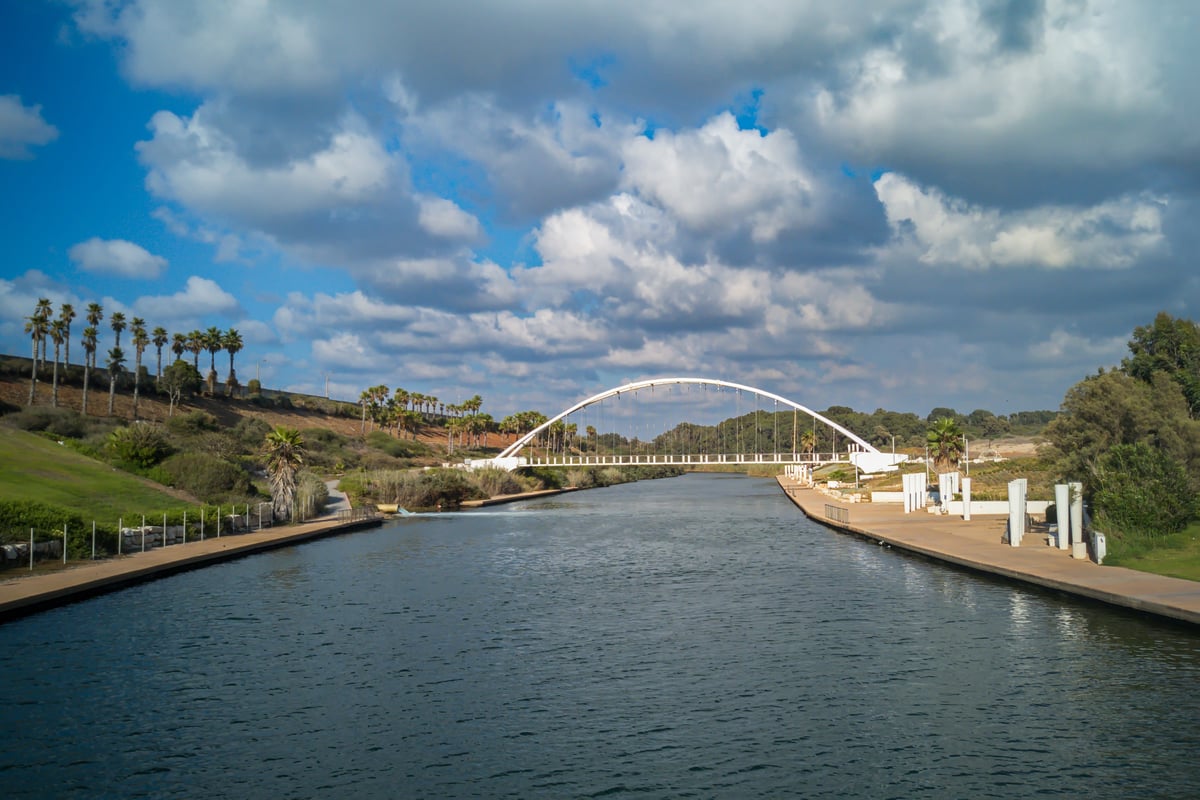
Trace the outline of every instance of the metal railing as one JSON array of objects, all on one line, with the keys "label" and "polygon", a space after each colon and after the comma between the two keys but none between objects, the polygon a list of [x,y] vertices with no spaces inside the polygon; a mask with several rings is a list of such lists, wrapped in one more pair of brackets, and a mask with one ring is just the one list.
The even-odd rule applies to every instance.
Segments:
[{"label": "metal railing", "polygon": [[825,504],[824,509],[825,517],[829,520],[845,524],[849,524],[849,509],[829,504]]}]

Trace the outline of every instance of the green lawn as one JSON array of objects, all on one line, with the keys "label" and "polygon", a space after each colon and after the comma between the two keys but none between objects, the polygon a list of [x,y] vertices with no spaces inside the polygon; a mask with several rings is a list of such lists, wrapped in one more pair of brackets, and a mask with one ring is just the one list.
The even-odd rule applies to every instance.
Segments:
[{"label": "green lawn", "polygon": [[1195,522],[1185,530],[1162,541],[1160,545],[1152,549],[1140,547],[1124,552],[1118,543],[1114,549],[1110,543],[1110,556],[1105,561],[1106,565],[1120,566],[1161,575],[1186,579],[1200,582],[1200,522]]},{"label": "green lawn", "polygon": [[82,455],[49,439],[10,428],[0,428],[0,497],[17,500],[22,499],[33,500],[74,510],[86,520],[95,520],[101,524],[115,525],[119,517],[142,513],[149,514],[184,507],[188,504],[134,476]]}]

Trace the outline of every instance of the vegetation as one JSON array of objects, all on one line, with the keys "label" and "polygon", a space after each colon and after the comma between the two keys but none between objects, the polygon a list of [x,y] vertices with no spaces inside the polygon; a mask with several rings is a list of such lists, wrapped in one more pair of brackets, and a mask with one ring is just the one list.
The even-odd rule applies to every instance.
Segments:
[{"label": "vegetation", "polygon": [[[1136,328],[1129,344],[1130,355],[1116,371],[1101,370],[1071,388],[1064,399],[1061,415],[1048,425],[1045,435],[1052,446],[1060,479],[1081,481],[1097,527],[1107,533],[1111,560],[1149,565],[1156,561],[1145,554],[1180,543],[1179,534],[1197,517],[1200,488],[1200,382],[1200,330],[1194,322],[1159,313],[1152,325]],[[1200,569],[1189,576],[1200,578]]]}]

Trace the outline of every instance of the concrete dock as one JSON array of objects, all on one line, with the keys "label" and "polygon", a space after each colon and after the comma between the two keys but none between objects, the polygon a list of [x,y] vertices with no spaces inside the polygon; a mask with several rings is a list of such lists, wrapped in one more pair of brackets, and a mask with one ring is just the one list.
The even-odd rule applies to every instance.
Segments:
[{"label": "concrete dock", "polygon": [[18,575],[16,569],[0,580],[0,622],[138,583],[223,561],[319,538],[382,525],[382,519],[376,516],[348,511],[303,524],[265,529],[257,532],[209,538],[98,561],[75,562],[59,571]]},{"label": "concrete dock", "polygon": [[[786,476],[778,476],[778,482],[792,502],[811,519],[823,525],[899,549],[969,569],[1195,625],[1200,623],[1200,582],[1167,577],[1071,558],[1070,552],[1047,546],[1035,536],[1028,533],[1022,546],[1013,547],[1003,541],[1007,517],[976,516],[969,522],[957,516],[929,514],[925,508],[906,514],[900,504],[841,503]],[[845,510],[836,513],[846,521],[839,521],[826,517],[826,504]]]}]

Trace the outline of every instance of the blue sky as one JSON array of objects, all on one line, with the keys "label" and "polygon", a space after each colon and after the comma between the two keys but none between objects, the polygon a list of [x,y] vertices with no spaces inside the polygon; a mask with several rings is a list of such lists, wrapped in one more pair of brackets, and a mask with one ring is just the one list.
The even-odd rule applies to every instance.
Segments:
[{"label": "blue sky", "polygon": [[478,393],[494,417],[531,407],[550,413],[621,382],[666,375],[698,375],[758,386],[815,408],[1010,410],[1056,407],[1071,384],[1122,357],[1130,331],[1162,310],[1195,318],[1200,287],[1194,266],[1200,137],[1195,4],[1060,0],[657,2],[356,2],[347,9],[315,0],[24,2],[0,1],[0,350],[26,353],[22,324],[39,296],[83,308],[91,300],[174,331],[235,326],[247,341],[237,369],[243,382],[260,369],[266,385],[347,397],[380,382],[456,402]]}]

